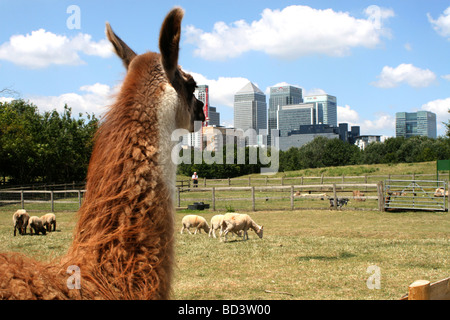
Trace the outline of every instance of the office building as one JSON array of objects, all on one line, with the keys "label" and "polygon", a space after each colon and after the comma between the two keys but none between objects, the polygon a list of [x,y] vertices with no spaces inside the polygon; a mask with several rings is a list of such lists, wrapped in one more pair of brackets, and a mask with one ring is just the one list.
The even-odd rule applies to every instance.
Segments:
[{"label": "office building", "polygon": [[267,129],[267,106],[265,94],[251,82],[250,82],[234,95],[234,128],[243,130],[244,132],[250,129],[254,129],[254,134],[250,134],[248,137],[248,145],[257,145],[257,136],[260,132],[261,129]]},{"label": "office building", "polygon": [[278,123],[277,113],[280,106],[293,105],[299,104],[303,102],[302,89],[300,88],[288,85],[289,86],[279,86],[270,88],[270,93],[268,113],[268,144],[272,143],[271,142],[271,130],[278,129],[277,125]]},{"label": "office building", "polygon": [[316,103],[316,124],[327,124],[333,126],[337,126],[337,101],[336,97],[326,94],[322,94],[318,95],[304,96],[304,103]]},{"label": "office building", "polygon": [[311,103],[303,103],[305,104],[286,105],[282,106],[278,106],[277,117],[277,127],[279,131],[280,136],[288,136],[289,132],[296,130],[298,130],[301,125],[311,125],[316,124],[316,119],[315,104]]},{"label": "office building", "polygon": [[432,138],[437,138],[436,118],[436,114],[428,111],[419,111],[417,112],[408,113],[406,112],[400,112],[396,113],[396,137],[404,137],[408,138],[414,136],[424,136]]},{"label": "office building", "polygon": [[220,126],[220,113],[216,111],[216,107],[209,106],[208,114],[209,118],[209,121],[208,125],[211,126]]},{"label": "office building", "polygon": [[205,117],[205,121],[202,126],[208,126],[209,124],[209,89],[208,85],[198,85],[194,93],[198,100],[203,101],[204,105],[203,109]]}]

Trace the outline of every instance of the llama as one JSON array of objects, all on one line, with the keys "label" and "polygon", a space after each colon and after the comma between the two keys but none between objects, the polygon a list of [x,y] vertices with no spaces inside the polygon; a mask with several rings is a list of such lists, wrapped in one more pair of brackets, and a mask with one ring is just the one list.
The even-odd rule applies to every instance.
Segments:
[{"label": "llama", "polygon": [[[174,203],[176,166],[171,160],[171,151],[175,144],[171,139],[172,131],[181,128],[193,132],[194,121],[204,121],[203,104],[193,96],[196,84],[193,78],[178,66],[178,59],[181,24],[184,12],[181,8],[174,8],[166,17],[162,25],[159,38],[160,54],[152,52],[138,55],[131,49],[106,24],[106,34],[127,70],[123,84],[114,104],[109,109],[96,135],[95,142],[88,170],[85,199],[78,213],[73,242],[67,253],[60,261],[44,265],[18,254],[0,254],[0,298],[13,299],[166,299],[170,297],[174,258]],[[69,289],[67,269],[75,265],[79,271],[81,289]]]}]

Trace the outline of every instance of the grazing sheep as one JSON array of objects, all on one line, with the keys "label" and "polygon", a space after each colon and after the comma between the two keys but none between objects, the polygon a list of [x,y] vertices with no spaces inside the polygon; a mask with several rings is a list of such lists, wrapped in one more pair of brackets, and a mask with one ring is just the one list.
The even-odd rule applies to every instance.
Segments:
[{"label": "grazing sheep", "polygon": [[[42,220],[43,224],[47,231],[48,232],[55,231],[56,229],[56,218],[55,214],[51,213],[50,213],[43,215],[40,219]],[[53,225],[53,230],[51,230],[52,228]]]},{"label": "grazing sheep", "polygon": [[244,233],[243,240],[248,240],[248,232],[247,234],[248,229],[253,229],[261,240],[263,236],[263,226],[260,226],[253,221],[247,214],[230,213],[226,213],[223,218],[222,227],[224,229],[223,233],[225,237],[225,243],[227,240],[227,235],[230,231],[233,232],[237,232],[242,230]]},{"label": "grazing sheep", "polygon": [[[215,232],[217,230],[219,230],[219,237],[221,237],[223,233],[223,231],[222,224],[224,215],[216,215],[211,218],[211,225],[209,233],[209,237],[211,237],[211,233],[215,239],[216,237],[217,239]],[[235,232],[233,230],[233,233],[240,237],[241,237],[241,231]]]},{"label": "grazing sheep", "polygon": [[210,223],[211,225],[209,233],[209,237],[211,237],[212,234],[215,239],[216,237],[215,231],[219,229],[220,229],[219,238],[222,234],[222,231],[221,226],[222,226],[223,218],[224,215],[216,215],[212,217]]},{"label": "grazing sheep", "polygon": [[18,209],[13,215],[14,235],[15,237],[17,228],[19,230],[19,234],[22,235],[26,234],[26,229],[28,224],[29,218],[30,218],[28,213],[23,209]]},{"label": "grazing sheep", "polygon": [[28,227],[29,225],[30,231],[30,235],[33,235],[33,230],[34,230],[36,235],[38,235],[40,231],[43,235],[46,235],[46,231],[44,227],[43,221],[38,217],[36,216],[32,216],[31,218],[30,216]]},{"label": "grazing sheep", "polygon": [[187,233],[192,234],[190,231],[190,227],[194,227],[195,229],[194,235],[195,234],[197,233],[197,230],[200,234],[202,229],[207,233],[209,233],[210,229],[210,228],[205,218],[202,217],[197,215],[186,215],[182,220],[182,228],[180,233],[182,234],[185,229],[189,232]]},{"label": "grazing sheep", "polygon": [[197,215],[188,215],[184,217],[183,216],[182,222],[183,228],[182,226],[181,233],[183,233],[184,229],[187,229],[191,235],[190,228],[191,227],[197,228],[196,229],[194,233],[195,235],[197,232],[201,233],[201,229],[202,229],[207,233],[209,233],[210,228],[205,218],[202,217]]}]

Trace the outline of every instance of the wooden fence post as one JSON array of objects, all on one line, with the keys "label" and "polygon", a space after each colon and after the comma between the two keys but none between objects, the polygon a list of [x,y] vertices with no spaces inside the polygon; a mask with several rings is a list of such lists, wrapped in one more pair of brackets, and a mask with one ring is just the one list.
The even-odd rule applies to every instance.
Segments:
[{"label": "wooden fence post", "polygon": [[215,187],[212,187],[212,207],[213,211],[216,211],[215,202]]},{"label": "wooden fence post", "polygon": [[256,211],[255,208],[255,187],[253,187],[255,186],[251,187],[252,195],[252,211]]},{"label": "wooden fence post", "polygon": [[[448,183],[447,193],[448,192],[447,200],[448,202],[447,207],[447,211],[450,212],[450,180]],[[445,197],[445,194],[444,195]]]},{"label": "wooden fence post", "polygon": [[295,186],[291,185],[291,192],[290,196],[291,206],[291,210],[294,210],[294,187]]},{"label": "wooden fence post", "polygon": [[409,286],[408,300],[429,300],[430,296],[430,282],[426,280],[417,280]]},{"label": "wooden fence post", "polygon": [[385,204],[383,188],[383,182],[381,181],[379,181],[377,185],[377,189],[378,203],[378,207],[379,211],[383,212],[384,210]]},{"label": "wooden fence post", "polygon": [[54,212],[54,194],[53,190],[50,191],[51,199],[51,212]]},{"label": "wooden fence post", "polygon": [[81,197],[81,190],[76,191],[78,192],[78,199],[79,209],[81,206],[81,202],[82,204]]},{"label": "wooden fence post", "polygon": [[[333,206],[334,210],[337,210],[337,206],[338,202],[336,190],[336,184],[332,184],[333,192],[334,202]],[[323,178],[323,173],[322,176]]]},{"label": "wooden fence post", "polygon": [[24,192],[22,189],[20,195],[21,193],[21,208],[24,209]]},{"label": "wooden fence post", "polygon": [[181,206],[180,191],[180,187],[177,187],[177,207],[180,207]]}]

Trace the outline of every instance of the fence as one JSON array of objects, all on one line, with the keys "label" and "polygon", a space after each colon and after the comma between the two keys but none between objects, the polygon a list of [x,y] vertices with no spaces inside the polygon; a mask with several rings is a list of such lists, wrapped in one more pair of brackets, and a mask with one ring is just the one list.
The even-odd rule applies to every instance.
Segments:
[{"label": "fence", "polygon": [[[198,187],[222,187],[226,186],[230,187],[235,186],[265,186],[314,185],[318,185],[338,183],[343,184],[375,184],[381,181],[395,179],[409,180],[424,179],[422,180],[429,179],[429,180],[436,179],[436,174],[400,174],[396,175],[392,174],[386,175],[372,175],[348,176],[344,175],[338,176],[324,176],[323,174],[320,176],[303,176],[291,177],[287,176],[275,177],[266,176],[256,177],[249,176],[245,178],[206,179],[206,178],[199,179]],[[190,180],[184,180],[187,187],[190,188]]]},{"label": "fence", "polygon": [[[176,203],[179,208],[186,208],[195,202],[204,202],[209,204],[212,210],[221,211],[232,210],[239,211],[315,209],[338,209],[342,203],[346,209],[361,210],[384,210],[386,199],[383,187],[383,183],[378,180],[374,183],[375,177],[388,177],[386,176],[349,176],[327,177],[323,176],[317,177],[255,177],[228,179],[203,179],[197,188],[192,188],[189,180],[177,181]],[[79,189],[69,189],[72,184],[65,186],[60,186],[58,190],[0,190],[0,206],[9,211],[25,208],[31,211],[77,211],[82,202],[85,190]],[[345,202],[339,203],[331,199],[340,199]],[[420,175],[409,175],[410,179]],[[444,199],[444,211],[446,204]]]},{"label": "fence", "polygon": [[446,203],[448,200],[448,195],[447,184],[443,181],[417,180],[385,180],[385,205],[386,209],[422,210],[439,211],[446,211]]},{"label": "fence", "polygon": [[311,185],[269,186],[229,187],[191,188],[189,192],[182,192],[181,188],[177,188],[177,206],[180,208],[185,208],[194,202],[207,202],[213,211],[220,210],[244,210],[248,211],[267,210],[324,209],[337,209],[340,204],[332,199],[344,199],[350,201],[345,205],[349,208],[363,210],[384,210],[384,200],[382,183],[377,184],[333,184]]},{"label": "fence", "polygon": [[62,211],[77,211],[81,205],[85,190],[0,190],[0,207],[7,206],[12,209],[15,210],[22,208],[26,208],[32,211],[47,211],[51,212]]},{"label": "fence", "polygon": [[409,286],[408,290],[408,294],[402,297],[401,300],[450,300],[450,278],[446,278],[432,284],[427,280],[420,280],[416,281]]}]

